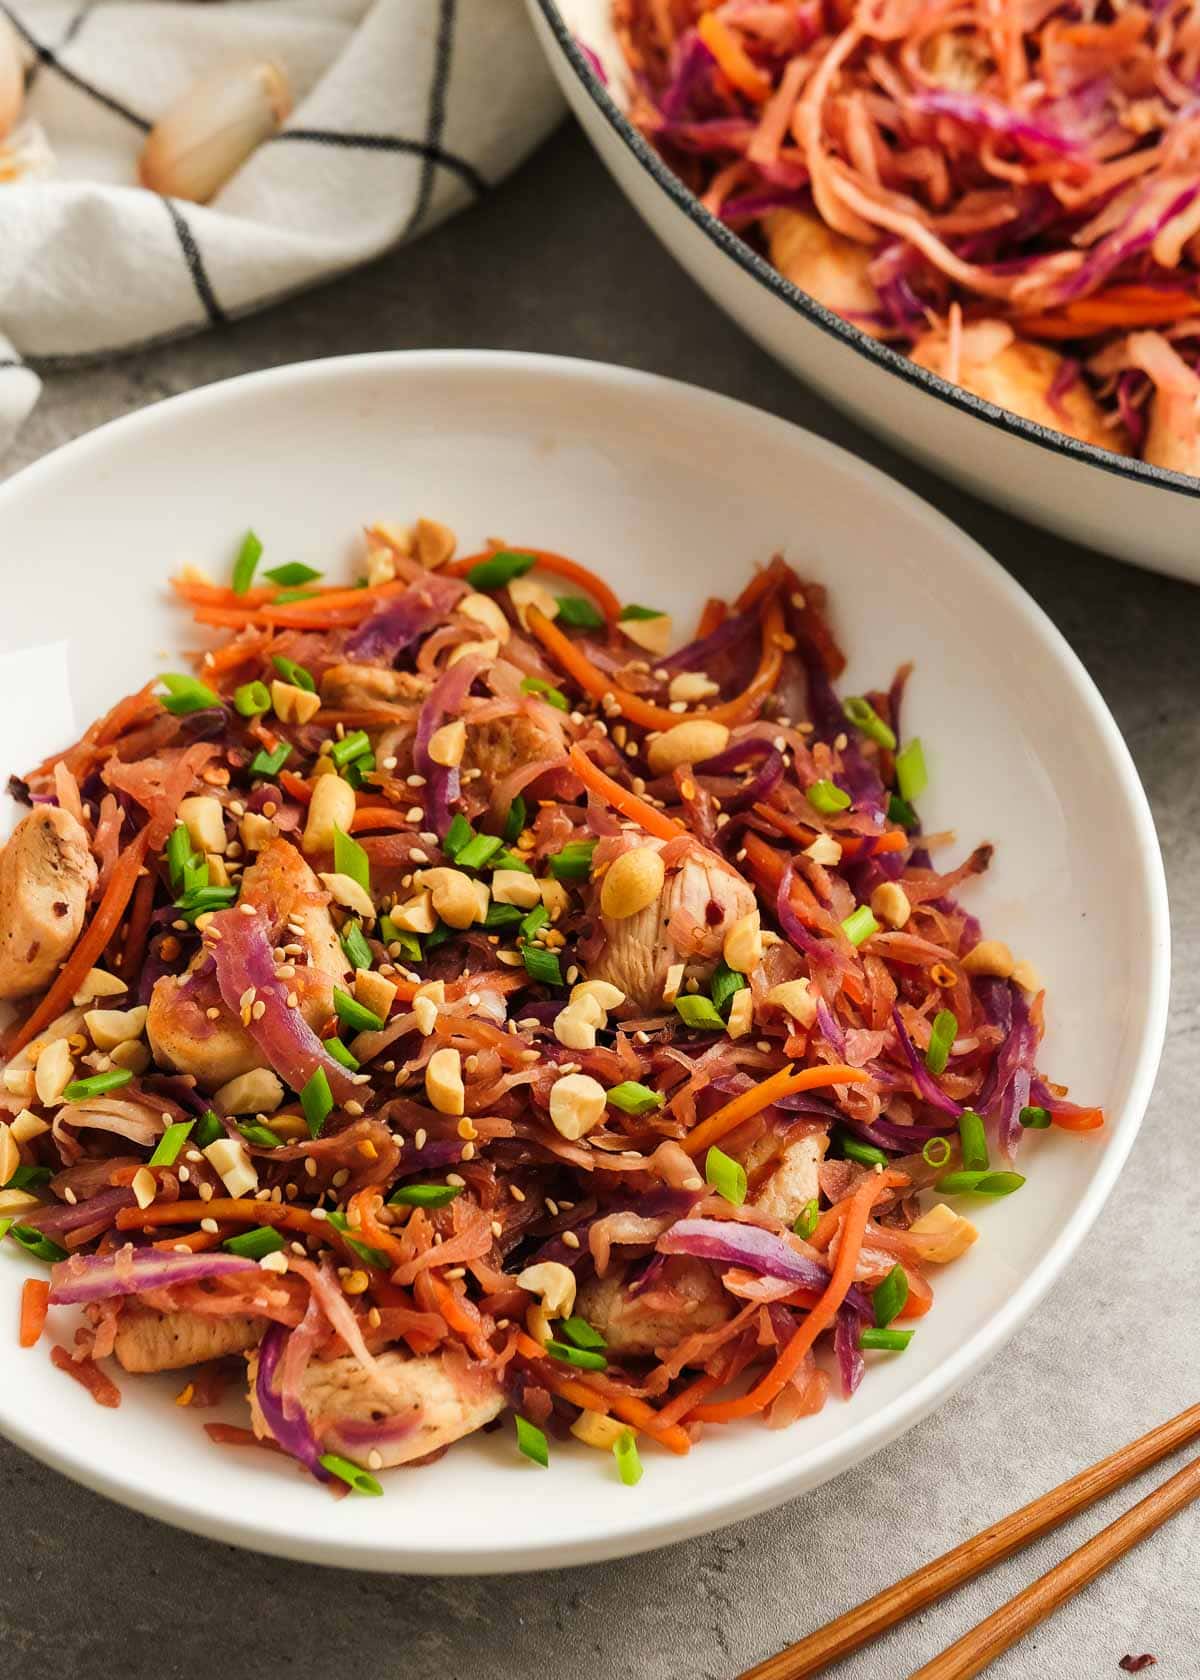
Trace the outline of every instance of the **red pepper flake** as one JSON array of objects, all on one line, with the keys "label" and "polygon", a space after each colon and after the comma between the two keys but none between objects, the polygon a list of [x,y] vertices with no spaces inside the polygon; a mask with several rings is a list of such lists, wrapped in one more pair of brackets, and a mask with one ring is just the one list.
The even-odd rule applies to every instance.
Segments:
[{"label": "red pepper flake", "polygon": [[115,1409],[121,1404],[121,1392],[104,1371],[89,1358],[77,1360],[62,1346],[56,1344],[51,1348],[50,1357],[55,1367],[70,1376],[88,1391],[99,1405]]},{"label": "red pepper flake", "polygon": [[1151,1654],[1147,1653],[1138,1656],[1130,1655],[1123,1657],[1118,1665],[1119,1669],[1128,1673],[1139,1673],[1148,1668],[1157,1664],[1157,1658]]}]

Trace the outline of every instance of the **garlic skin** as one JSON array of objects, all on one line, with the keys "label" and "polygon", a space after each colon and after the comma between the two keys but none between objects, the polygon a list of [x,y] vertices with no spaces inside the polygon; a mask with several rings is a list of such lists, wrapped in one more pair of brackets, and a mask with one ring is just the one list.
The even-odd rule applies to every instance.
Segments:
[{"label": "garlic skin", "polygon": [[269,62],[227,66],[208,74],[186,91],[157,123],[146,140],[139,164],[140,181],[147,189],[172,197],[205,204],[238,170],[262,142],[278,131],[292,109],[290,89],[283,71]]},{"label": "garlic skin", "polygon": [[17,33],[6,17],[0,14],[0,139],[6,137],[16,126],[24,107],[24,67],[22,50]]}]

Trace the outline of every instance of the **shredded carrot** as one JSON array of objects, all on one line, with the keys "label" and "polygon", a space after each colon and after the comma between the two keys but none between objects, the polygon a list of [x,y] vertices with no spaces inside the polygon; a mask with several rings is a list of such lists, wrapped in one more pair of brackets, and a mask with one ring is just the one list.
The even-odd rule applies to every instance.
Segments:
[{"label": "shredded carrot", "polygon": [[118,970],[120,976],[128,982],[134,981],[141,971],[149,932],[155,888],[155,877],[148,872],[138,878],[132,897],[132,903]]},{"label": "shredded carrot", "polygon": [[71,1377],[88,1391],[97,1403],[108,1408],[118,1408],[121,1402],[121,1393],[117,1386],[97,1364],[89,1358],[76,1361],[67,1349],[55,1343],[50,1352],[50,1358],[55,1367]]},{"label": "shredded carrot", "polygon": [[570,767],[588,789],[596,794],[615,810],[637,822],[646,832],[664,840],[674,839],[684,832],[683,826],[622,786],[597,767],[582,749],[577,745],[572,747],[568,760]]},{"label": "shredded carrot", "polygon": [[677,714],[619,686],[589,660],[584,651],[532,606],[526,615],[529,628],[561,668],[587,693],[598,700],[610,694],[623,715],[635,724],[648,729],[667,730],[696,717],[729,724],[749,715],[774,687],[781,667],[785,642],[782,615],[776,601],[772,600],[764,611],[760,665],[743,693],[705,712]]},{"label": "shredded carrot", "polygon": [[900,1175],[885,1172],[868,1176],[852,1197],[842,1225],[841,1239],[837,1259],[825,1292],[786,1345],[772,1367],[748,1393],[734,1400],[703,1404],[691,1414],[695,1421],[725,1422],[759,1413],[782,1391],[816,1341],[817,1336],[832,1325],[853,1281],[871,1209],[877,1197],[897,1180],[908,1182]]},{"label": "shredded carrot", "polygon": [[700,640],[712,634],[725,620],[728,615],[727,605],[721,598],[709,597],[706,602],[696,628],[695,639]]},{"label": "shredded carrot", "polygon": [[304,1233],[342,1250],[353,1265],[361,1264],[341,1233],[326,1220],[318,1220],[307,1209],[244,1198],[215,1198],[208,1202],[197,1200],[156,1203],[146,1208],[128,1207],[117,1210],[115,1225],[120,1230],[147,1229],[178,1224],[198,1223],[203,1219],[240,1224],[262,1224],[282,1227]]},{"label": "shredded carrot", "polygon": [[39,1031],[67,1009],[84,976],[99,958],[119,924],[134,890],[147,845],[147,835],[144,829],[119,855],[92,921],[76,943],[71,955],[40,1003],[28,1018],[6,1041],[6,1054],[11,1056],[32,1041]]},{"label": "shredded carrot", "polygon": [[1104,292],[1072,301],[1058,310],[1015,319],[1014,326],[1024,335],[1054,339],[1068,339],[1088,336],[1114,328],[1141,328],[1172,324],[1176,321],[1200,313],[1200,296],[1180,289],[1156,288],[1133,284],[1113,287]]},{"label": "shredded carrot", "polygon": [[734,610],[738,615],[747,613],[774,590],[785,585],[794,586],[796,582],[795,575],[780,558],[776,556],[767,567],[755,573],[736,598],[734,604]]},{"label": "shredded carrot", "polygon": [[383,829],[406,830],[412,827],[405,812],[400,811],[391,806],[359,806],[351,820],[350,832],[355,833]]},{"label": "shredded carrot", "polygon": [[382,1197],[374,1185],[355,1192],[347,1205],[347,1216],[354,1234],[364,1242],[386,1254],[397,1266],[405,1263],[411,1256],[392,1233],[379,1224],[377,1216],[377,1205],[382,1206]]},{"label": "shredded carrot", "polygon": [[[587,589],[610,622],[616,620],[621,610],[621,602],[609,586],[591,570],[580,563],[555,552],[516,544],[516,552],[535,555],[539,568],[565,578]],[[445,572],[456,577],[465,577],[474,566],[489,559],[496,550],[489,550],[458,559],[444,568]]]},{"label": "shredded carrot", "polygon": [[1105,1123],[1103,1110],[1099,1108],[1090,1108],[1083,1107],[1050,1111],[1053,1124],[1063,1129],[1071,1131],[1088,1131],[1101,1128]]},{"label": "shredded carrot", "polygon": [[293,799],[306,806],[310,803],[312,795],[312,788],[309,782],[287,769],[282,769],[279,774],[279,782],[282,789]]},{"label": "shredded carrot", "polygon": [[151,1246],[168,1251],[184,1247],[194,1253],[207,1251],[219,1245],[227,1234],[222,1228],[214,1232],[198,1231],[185,1234],[174,1233],[171,1237],[157,1241]]},{"label": "shredded carrot", "polygon": [[584,1382],[560,1373],[542,1347],[522,1332],[517,1336],[517,1349],[525,1358],[539,1363],[538,1380],[544,1386],[582,1409],[603,1415],[614,1413],[624,1421],[633,1425],[673,1452],[683,1456],[691,1450],[691,1440],[679,1425],[662,1426],[654,1409],[636,1397],[601,1394]]},{"label": "shredded carrot", "polygon": [[22,1348],[31,1348],[38,1342],[45,1324],[48,1311],[50,1286],[48,1281],[40,1278],[27,1278],[23,1284],[20,1303],[19,1344]]},{"label": "shredded carrot", "polygon": [[865,1069],[836,1064],[830,1064],[795,1070],[790,1066],[780,1069],[756,1086],[734,1098],[694,1129],[681,1143],[685,1152],[695,1158],[744,1121],[784,1097],[798,1092],[840,1084],[870,1084],[871,1076]]},{"label": "shredded carrot", "polygon": [[700,38],[716,60],[719,68],[734,87],[756,103],[763,104],[769,99],[773,90],[770,77],[753,62],[737,38],[714,12],[705,12],[699,19],[696,27]]},{"label": "shredded carrot", "polygon": [[238,1447],[256,1447],[282,1454],[283,1450],[274,1439],[257,1437],[252,1430],[239,1426],[221,1422],[206,1422],[203,1426],[205,1433],[214,1444],[227,1445]]}]

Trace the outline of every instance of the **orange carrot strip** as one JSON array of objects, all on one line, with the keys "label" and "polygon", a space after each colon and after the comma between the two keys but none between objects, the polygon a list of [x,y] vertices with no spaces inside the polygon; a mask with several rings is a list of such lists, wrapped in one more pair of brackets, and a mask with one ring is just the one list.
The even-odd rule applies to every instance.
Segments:
[{"label": "orange carrot strip", "polygon": [[747,613],[774,589],[786,583],[795,586],[795,573],[777,556],[768,566],[754,575],[734,601],[734,611],[739,614]]},{"label": "orange carrot strip", "polygon": [[541,1346],[522,1332],[517,1337],[517,1350],[527,1359],[539,1362],[538,1379],[543,1385],[582,1409],[604,1415],[614,1413],[624,1421],[633,1425],[673,1452],[683,1455],[690,1451],[691,1442],[685,1431],[677,1425],[662,1426],[654,1409],[636,1397],[602,1395],[582,1381],[559,1373]]},{"label": "orange carrot strip", "polygon": [[[587,589],[610,622],[616,620],[621,610],[621,602],[609,586],[590,569],[578,562],[555,552],[515,544],[517,552],[532,554],[536,557],[539,568],[563,577]],[[444,569],[450,575],[463,577],[476,565],[491,558],[496,549],[491,549],[455,561]]]},{"label": "orange carrot strip", "polygon": [[649,833],[664,840],[674,839],[684,831],[683,826],[623,787],[598,768],[577,744],[571,750],[568,761],[571,769],[588,788],[621,814],[634,820]]},{"label": "orange carrot strip", "polygon": [[135,886],[146,848],[147,836],[144,830],[119,855],[104,893],[90,924],[76,943],[72,953],[38,1006],[24,1023],[6,1040],[6,1053],[11,1056],[31,1042],[39,1031],[67,1009],[84,976],[99,958],[119,925]]},{"label": "orange carrot strip", "polygon": [[838,1257],[825,1292],[793,1335],[771,1368],[747,1394],[732,1400],[701,1405],[691,1416],[697,1421],[725,1422],[751,1415],[764,1409],[783,1390],[820,1334],[834,1323],[836,1315],[852,1284],[871,1209],[878,1195],[901,1175],[886,1173],[869,1175],[853,1196],[843,1222]]},{"label": "orange carrot strip", "polygon": [[304,805],[308,805],[312,796],[312,789],[310,783],[291,771],[284,769],[279,773],[279,781],[282,788],[288,793],[291,798]]},{"label": "orange carrot strip", "polygon": [[185,1247],[194,1253],[203,1252],[215,1247],[224,1239],[226,1233],[220,1229],[215,1232],[198,1231],[185,1234],[175,1233],[171,1237],[157,1241],[152,1246],[160,1249],[169,1250]]},{"label": "orange carrot strip", "polygon": [[353,1266],[361,1263],[340,1232],[327,1221],[317,1219],[307,1210],[287,1205],[256,1201],[248,1198],[215,1198],[208,1203],[197,1200],[181,1200],[171,1203],[152,1204],[145,1209],[128,1207],[118,1210],[115,1223],[120,1230],[147,1229],[178,1224],[198,1223],[203,1219],[240,1224],[277,1226],[305,1233],[342,1250]]},{"label": "orange carrot strip", "polygon": [[1051,1118],[1054,1125],[1070,1131],[1088,1131],[1101,1128],[1105,1123],[1103,1110],[1099,1108],[1080,1108],[1062,1112],[1051,1110]]},{"label": "orange carrot strip", "polygon": [[20,1306],[19,1335],[19,1345],[23,1348],[32,1348],[39,1339],[45,1324],[48,1310],[50,1285],[46,1279],[28,1278],[23,1283]]},{"label": "orange carrot strip", "polygon": [[727,604],[721,599],[716,597],[708,597],[699,619],[694,638],[700,640],[713,633],[725,620],[728,614]]},{"label": "orange carrot strip", "polygon": [[625,717],[643,728],[665,730],[696,717],[727,723],[738,721],[755,707],[760,699],[773,689],[782,663],[783,649],[779,640],[783,635],[782,614],[773,600],[764,613],[760,664],[743,693],[704,712],[678,714],[617,686],[589,660],[584,652],[532,606],[527,613],[528,626],[554,660],[587,693],[597,700],[611,694]]},{"label": "orange carrot strip", "polygon": [[119,975],[127,981],[131,981],[141,970],[148,936],[155,889],[155,877],[148,873],[138,879],[132,898],[132,906],[120,960]]},{"label": "orange carrot strip", "polygon": [[720,69],[734,87],[756,103],[763,104],[769,99],[773,89],[770,77],[753,62],[737,37],[714,12],[705,12],[698,21],[697,31],[701,39],[715,58]]},{"label": "orange carrot strip", "polygon": [[56,1344],[51,1348],[50,1357],[55,1367],[71,1377],[88,1391],[97,1403],[108,1408],[117,1408],[121,1402],[121,1391],[90,1357],[76,1362],[68,1350]]},{"label": "orange carrot strip", "polygon": [[744,1121],[784,1097],[797,1092],[838,1084],[865,1084],[871,1082],[871,1076],[865,1069],[833,1064],[794,1070],[791,1066],[780,1069],[756,1086],[734,1098],[694,1129],[682,1142],[685,1152],[694,1158]]},{"label": "orange carrot strip", "polygon": [[351,833],[382,829],[393,829],[402,830],[411,828],[407,815],[391,806],[360,806],[351,821],[350,828]]}]

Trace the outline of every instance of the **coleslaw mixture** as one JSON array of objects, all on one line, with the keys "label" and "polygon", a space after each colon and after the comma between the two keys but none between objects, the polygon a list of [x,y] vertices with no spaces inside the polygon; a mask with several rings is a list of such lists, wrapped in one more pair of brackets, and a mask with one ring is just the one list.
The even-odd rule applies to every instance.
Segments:
[{"label": "coleslaw mixture", "polygon": [[712,212],[764,250],[779,271],[832,310],[987,401],[1089,443],[1185,473],[1200,473],[1200,17],[1192,0],[1161,0],[1151,6],[1083,0],[614,0],[615,20],[631,76],[632,118]]},{"label": "coleslaw mixture", "polygon": [[1045,998],[1035,972],[982,930],[957,895],[989,866],[989,845],[942,865],[955,837],[922,834],[925,752],[903,727],[904,669],[886,689],[840,699],[832,687],[844,666],[821,589],[776,557],[730,604],[712,598],[685,647],[653,604],[623,604],[601,578],[561,554],[496,545],[461,559],[447,527],[422,519],[411,530],[371,527],[361,576],[345,587],[294,561],[264,569],[259,540],[247,535],[227,587],[189,570],[174,587],[214,640],[191,673],[166,673],[121,701],[73,746],[9,785],[30,808],[0,855],[0,995],[18,1001],[0,1078],[0,1233],[9,1252],[42,1263],[23,1286],[20,1341],[31,1348],[52,1330],[50,1358],[107,1406],[120,1403],[114,1372],[184,1371],[178,1404],[207,1408],[248,1375],[249,1427],[209,1421],[214,1440],[278,1449],[336,1490],[379,1493],[378,1469],[421,1462],[512,1413],[516,1447],[540,1466],[567,1433],[604,1452],[623,1481],[639,1479],[644,1445],[686,1454],[706,1426],[755,1416],[776,1428],[856,1390],[869,1360],[902,1355],[933,1299],[932,1276],[976,1242],[970,1205],[1021,1190],[1013,1160],[1027,1128],[1089,1130],[1104,1123],[1037,1070]]}]

